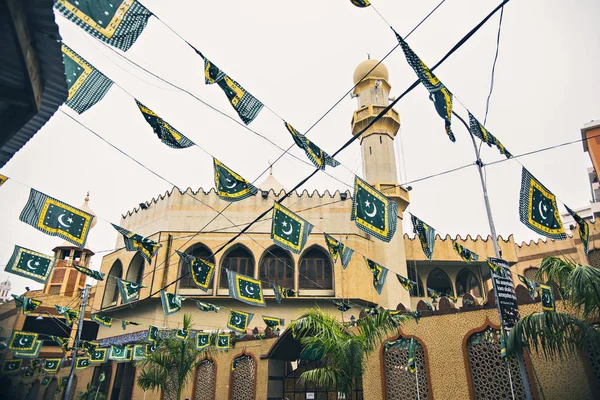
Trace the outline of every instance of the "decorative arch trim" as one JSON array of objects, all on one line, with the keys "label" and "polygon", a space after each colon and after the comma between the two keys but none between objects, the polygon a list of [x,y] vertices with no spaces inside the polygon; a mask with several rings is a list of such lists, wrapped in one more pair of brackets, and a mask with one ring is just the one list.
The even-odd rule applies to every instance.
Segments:
[{"label": "decorative arch trim", "polygon": [[[258,358],[252,353],[247,353],[245,346],[240,353],[231,358],[231,365],[233,364],[234,360],[240,357],[245,356],[251,357],[254,363],[255,367],[253,379],[253,389],[252,398],[256,398],[257,381],[258,371],[259,366],[258,363]],[[235,372],[231,369],[229,381],[229,399],[231,399],[233,395],[233,373]]]},{"label": "decorative arch trim", "polygon": [[[449,284],[452,291],[451,295],[455,295],[455,288],[449,276],[445,271],[438,267],[437,267],[432,270],[431,270],[427,276],[426,281],[426,286],[427,288],[431,288],[432,286],[429,281],[433,273],[437,273],[438,271],[443,274],[446,278]],[[424,296],[427,297],[429,296]]]},{"label": "decorative arch trim", "polygon": [[[115,279],[110,279],[109,276],[118,276],[112,274],[114,269],[117,264],[121,266],[121,271],[117,278],[123,278],[123,270],[124,270],[122,261],[118,257],[112,264],[109,270],[105,279],[105,283],[104,288],[102,295],[102,300],[100,304],[101,309],[106,307],[114,301],[112,300],[106,302],[106,294],[109,287],[112,287],[115,292],[118,292],[117,288],[117,284]],[[113,281],[110,284],[109,281]],[[118,297],[117,300],[118,303]]]}]

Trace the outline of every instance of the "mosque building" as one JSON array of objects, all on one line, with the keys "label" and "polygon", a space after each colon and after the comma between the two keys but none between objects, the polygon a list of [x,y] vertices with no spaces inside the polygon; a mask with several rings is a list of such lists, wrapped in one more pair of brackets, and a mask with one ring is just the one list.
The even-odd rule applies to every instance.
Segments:
[{"label": "mosque building", "polygon": [[[107,276],[95,286],[86,317],[95,312],[114,319],[112,327],[96,326],[94,336],[101,346],[132,344],[144,339],[149,325],[173,329],[181,327],[184,314],[192,314],[195,330],[225,331],[229,308],[255,314],[246,335],[228,351],[211,351],[206,361],[197,366],[192,383],[183,391],[185,399],[341,399],[335,388],[319,388],[298,383],[297,376],[315,364],[297,361],[303,346],[283,327],[280,333],[266,330],[261,314],[285,319],[286,326],[315,306],[346,319],[360,316],[361,308],[374,307],[421,312],[422,320],[403,323],[399,333],[385,341],[399,340],[400,346],[382,346],[367,358],[362,384],[357,389],[352,399],[454,399],[509,398],[526,398],[516,362],[501,364],[499,341],[481,341],[482,336],[498,334],[499,318],[485,258],[494,256],[493,237],[436,237],[434,259],[425,258],[419,240],[403,232],[401,222],[389,244],[363,233],[351,220],[352,192],[292,192],[284,205],[315,226],[301,254],[295,254],[276,246],[271,238],[270,214],[217,254],[213,254],[245,225],[287,192],[271,173],[260,186],[257,195],[232,204],[219,199],[214,189],[182,192],[172,190],[123,215],[119,225],[163,245],[149,263],[137,252],[127,252],[120,234],[113,252],[104,256],[99,270]],[[535,398],[566,398],[591,399],[599,392],[600,362],[584,353],[555,363],[533,354],[526,356],[528,378]],[[394,142],[401,122],[399,113],[392,109],[360,136],[364,180],[398,204],[400,218],[410,202],[409,192],[398,183]],[[389,104],[390,82],[387,67],[371,59],[360,63],[354,73],[354,95],[359,101],[351,121],[351,134],[357,134]],[[512,236],[497,239],[503,256],[514,272],[532,277],[544,256],[567,255],[582,263],[587,263],[576,228],[565,241],[551,240],[517,244]],[[106,373],[99,390],[110,399],[172,399],[172,393],[145,392],[135,384],[139,371],[134,362],[109,361],[78,372],[77,392],[85,389],[86,383]],[[87,279],[69,264],[75,261],[87,266],[94,252],[65,244],[54,249],[58,263],[42,292],[51,298],[43,312],[51,312],[53,301],[71,304]],[[273,292],[263,285],[267,308],[251,306],[229,297],[226,269],[294,290],[294,295],[277,302]],[[197,288],[190,276],[178,280],[188,269],[174,250],[209,260],[217,266],[210,288],[205,292]],[[347,268],[331,259],[323,234],[323,230],[356,251]],[[532,299],[523,285],[514,278],[521,316],[542,310],[538,298]],[[140,299],[124,305],[113,277],[141,284]],[[373,275],[365,265],[364,256],[390,269],[381,294],[372,286]],[[165,316],[158,291],[166,286],[165,292],[183,295],[182,311]],[[0,306],[0,326],[26,326],[31,316],[5,317],[7,304]],[[454,239],[479,255],[479,262],[465,263],[451,246]],[[417,376],[407,373],[408,343],[414,335],[416,346]],[[405,290],[393,274],[403,275],[418,283],[410,292]],[[203,312],[196,306],[196,299],[222,308],[220,312]],[[342,314],[331,300],[343,300],[353,307]],[[600,246],[600,234],[590,234],[590,249]],[[447,296],[431,299],[427,287]],[[50,399],[48,389],[31,398]],[[229,206],[225,214],[213,220],[216,211]],[[122,326],[123,319],[140,324]],[[59,377],[69,373],[64,366]],[[456,304],[448,298],[458,296]]]}]

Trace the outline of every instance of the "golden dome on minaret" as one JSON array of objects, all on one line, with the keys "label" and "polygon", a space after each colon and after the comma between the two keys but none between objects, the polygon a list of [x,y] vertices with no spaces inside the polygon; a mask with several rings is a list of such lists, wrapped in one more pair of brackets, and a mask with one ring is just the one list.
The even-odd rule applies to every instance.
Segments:
[{"label": "golden dome on minaret", "polygon": [[[354,84],[357,84],[366,74],[370,73],[369,74],[368,78],[382,79],[387,81],[389,77],[389,73],[387,67],[381,62],[378,66],[379,61],[374,59],[367,59],[359,64],[356,68],[353,76]],[[369,73],[370,71],[375,67],[373,71]]]}]

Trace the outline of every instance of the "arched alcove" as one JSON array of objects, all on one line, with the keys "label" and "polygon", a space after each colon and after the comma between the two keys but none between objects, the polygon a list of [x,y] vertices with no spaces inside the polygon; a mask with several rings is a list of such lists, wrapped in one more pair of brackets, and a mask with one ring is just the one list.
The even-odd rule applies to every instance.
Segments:
[{"label": "arched alcove", "polygon": [[[383,343],[383,373],[385,385],[384,389],[386,394],[387,399],[401,400],[424,399],[430,398],[429,393],[426,356],[422,345],[419,340],[414,339],[414,355],[416,367],[415,374],[410,373],[407,368],[411,342],[411,338],[406,338],[401,336],[397,339]],[[418,387],[416,376],[418,374]]]},{"label": "arched alcove", "polygon": [[329,254],[326,250],[319,246],[315,245],[306,250],[300,259],[299,266],[299,290],[305,289],[318,290],[333,290],[333,269]]},{"label": "arched alcove", "polygon": [[108,274],[105,279],[105,284],[104,295],[102,301],[102,308],[107,307],[112,305],[116,305],[118,298],[117,280],[113,278],[122,278],[123,270],[122,264],[120,260],[116,260],[113,264]]},{"label": "arched alcove", "polygon": [[255,396],[255,385],[256,363],[253,357],[246,355],[241,355],[233,360],[231,382],[231,400],[254,400]]},{"label": "arched alcove", "polygon": [[195,386],[194,400],[211,400],[215,399],[216,369],[216,365],[214,361],[209,359],[205,359],[199,363],[196,369]]},{"label": "arched alcove", "polygon": [[525,269],[523,273],[523,274],[525,277],[534,281],[536,281],[536,275],[539,270],[539,268],[535,267],[530,267],[526,269]]},{"label": "arched alcove", "polygon": [[[214,256],[212,256],[212,252],[207,246],[202,243],[196,243],[188,248],[185,253],[193,256],[199,258],[206,260],[209,262],[214,264],[215,262]],[[179,265],[179,275],[184,277],[179,280],[179,289],[196,289],[198,288],[194,282],[192,276],[188,273],[189,269],[186,263],[182,260],[180,260]]]},{"label": "arched alcove", "polygon": [[142,283],[143,275],[144,274],[145,260],[142,255],[138,251],[135,255],[129,265],[126,275],[125,280],[132,282],[138,283]]},{"label": "arched alcove", "polygon": [[247,276],[254,277],[255,269],[255,264],[253,255],[247,247],[240,244],[237,244],[228,251],[223,259],[222,263],[220,283],[219,287],[223,289],[228,288],[228,280],[226,270],[230,270]]},{"label": "arched alcove", "polygon": [[467,293],[471,294],[475,297],[482,297],[482,293],[481,284],[479,280],[473,272],[465,268],[460,271],[457,275],[456,280],[456,286],[457,296],[462,296]]},{"label": "arched alcove", "polygon": [[294,289],[294,265],[293,260],[289,252],[277,246],[273,246],[265,251],[261,259],[259,274],[261,280],[279,285],[290,289]]},{"label": "arched alcove", "polygon": [[427,279],[427,288],[434,290],[444,295],[454,295],[454,293],[451,281],[446,273],[439,268],[436,268],[430,272]]}]

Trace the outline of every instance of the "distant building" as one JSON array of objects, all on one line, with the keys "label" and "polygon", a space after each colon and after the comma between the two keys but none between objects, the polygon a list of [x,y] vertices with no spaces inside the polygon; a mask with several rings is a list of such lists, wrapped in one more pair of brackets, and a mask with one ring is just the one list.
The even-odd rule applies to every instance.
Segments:
[{"label": "distant building", "polygon": [[10,279],[8,276],[5,281],[0,282],[0,301],[2,302],[6,302],[10,300],[11,299],[10,295],[11,287]]}]

